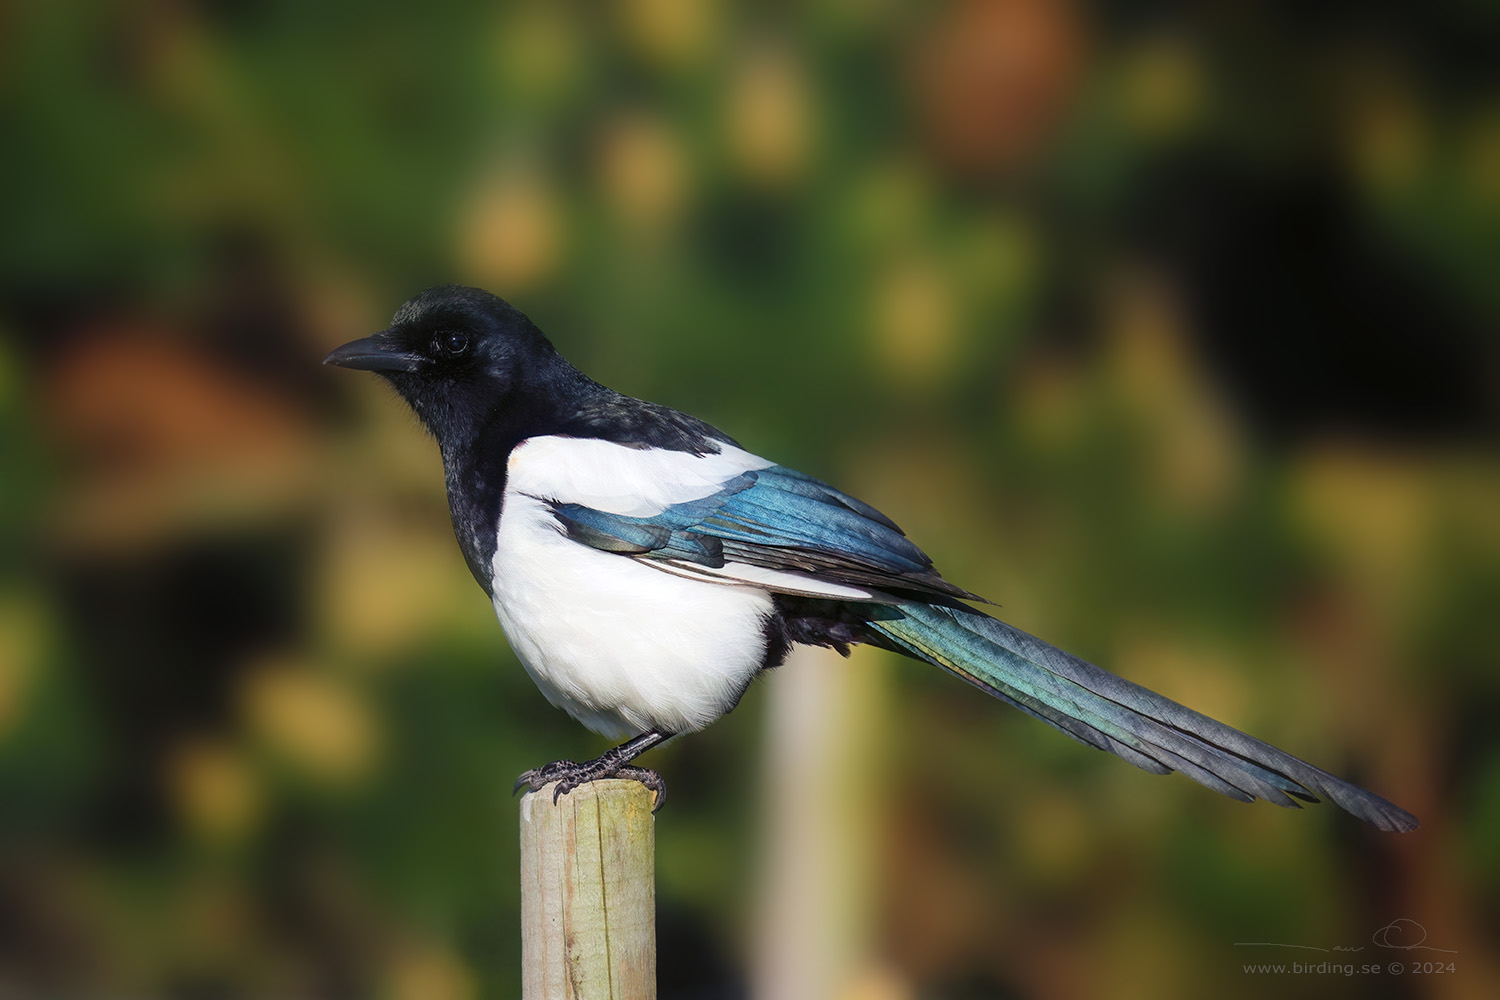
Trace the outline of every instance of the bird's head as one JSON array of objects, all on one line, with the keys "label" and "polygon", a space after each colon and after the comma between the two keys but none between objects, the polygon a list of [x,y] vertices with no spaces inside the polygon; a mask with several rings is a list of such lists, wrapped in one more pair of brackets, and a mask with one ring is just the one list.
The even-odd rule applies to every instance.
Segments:
[{"label": "bird's head", "polygon": [[575,371],[560,357],[547,339],[524,314],[497,296],[475,288],[452,285],[427,289],[398,308],[388,329],[334,349],[322,363],[374,372],[389,382],[442,444],[454,443],[476,432],[499,407],[514,407],[518,396],[544,397],[559,377]]}]

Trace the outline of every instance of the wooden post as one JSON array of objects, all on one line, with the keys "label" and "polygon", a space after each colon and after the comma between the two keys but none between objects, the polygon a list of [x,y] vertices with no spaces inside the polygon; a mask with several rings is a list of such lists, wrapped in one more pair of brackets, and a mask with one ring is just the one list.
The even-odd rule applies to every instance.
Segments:
[{"label": "wooden post", "polygon": [[860,648],[847,661],[833,650],[802,646],[768,677],[760,696],[765,707],[763,745],[765,784],[757,890],[757,918],[749,980],[751,1000],[825,1000],[832,997],[903,996],[912,994],[875,959],[876,865],[883,757],[881,729],[894,655]]},{"label": "wooden post", "polygon": [[656,977],[654,886],[654,794],[634,780],[603,780],[583,785],[553,801],[553,785],[525,795],[520,802],[521,902],[523,965],[523,1000],[654,1000]]}]

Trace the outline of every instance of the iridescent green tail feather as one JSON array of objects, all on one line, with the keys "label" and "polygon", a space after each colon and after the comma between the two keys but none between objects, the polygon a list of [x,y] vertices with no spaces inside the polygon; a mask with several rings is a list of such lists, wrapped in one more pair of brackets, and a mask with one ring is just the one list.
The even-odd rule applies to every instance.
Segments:
[{"label": "iridescent green tail feather", "polygon": [[987,615],[962,607],[915,604],[899,606],[891,618],[869,622],[867,627],[896,650],[938,666],[1059,729],[1080,742],[1109,752],[1153,774],[1179,771],[1213,790],[1243,801],[1263,799],[1289,808],[1324,797],[1352,814],[1384,830],[1409,831],[1417,827],[1417,818],[1382,798],[1235,729],[1101,669]]}]

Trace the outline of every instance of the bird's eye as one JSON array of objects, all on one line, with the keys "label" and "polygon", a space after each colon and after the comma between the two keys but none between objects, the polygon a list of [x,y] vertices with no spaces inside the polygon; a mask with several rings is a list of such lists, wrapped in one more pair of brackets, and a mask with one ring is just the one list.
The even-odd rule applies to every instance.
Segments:
[{"label": "bird's eye", "polygon": [[470,344],[470,336],[464,331],[448,331],[438,334],[435,345],[440,353],[453,357],[459,357],[466,353]]}]

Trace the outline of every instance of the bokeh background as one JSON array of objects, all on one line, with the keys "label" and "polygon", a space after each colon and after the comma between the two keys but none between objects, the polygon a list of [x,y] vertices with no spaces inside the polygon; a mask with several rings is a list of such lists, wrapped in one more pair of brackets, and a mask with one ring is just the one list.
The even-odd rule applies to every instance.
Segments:
[{"label": "bokeh background", "polygon": [[[873,652],[804,656],[755,687],[732,717],[651,757],[673,788],[658,822],[661,996],[901,1000],[911,997],[1500,996],[1500,455],[1496,454],[1500,247],[1500,10],[1484,2],[1071,3],[1051,0],[886,0],[720,5],[682,0],[454,4],[68,0],[0,8],[0,997],[467,999],[519,993],[514,774],[604,745],[543,702],[515,662],[451,539],[436,452],[392,394],[367,376],[317,367],[327,348],[383,326],[397,304],[427,284],[456,280],[491,288],[528,312],[572,360],[607,384],[705,416],[759,452],[838,484],[891,513],[958,583],[998,601],[1012,622],[1380,791],[1421,816],[1420,833],[1381,836],[1329,808],[1248,807],[1093,753],[934,671]],[[1307,960],[1441,962],[1429,975],[1250,974],[1244,965]],[[1397,918],[1421,924],[1434,951],[1382,952],[1370,935]],[[1235,946],[1245,941],[1366,948],[1355,955]]]}]

